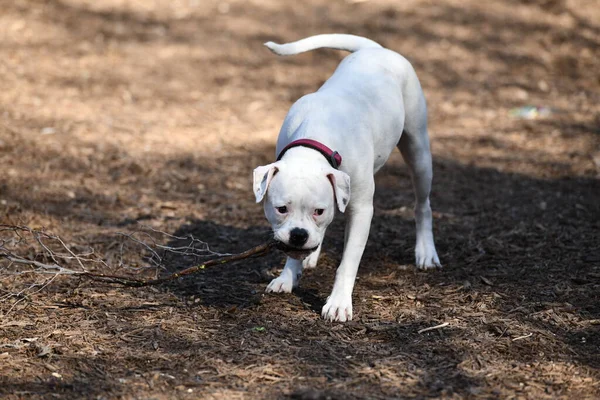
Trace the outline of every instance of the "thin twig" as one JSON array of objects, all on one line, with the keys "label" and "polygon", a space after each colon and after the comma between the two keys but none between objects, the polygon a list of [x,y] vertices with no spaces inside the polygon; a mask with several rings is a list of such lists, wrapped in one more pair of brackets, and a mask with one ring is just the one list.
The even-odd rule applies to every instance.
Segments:
[{"label": "thin twig", "polygon": [[[29,289],[34,288],[32,287],[40,286],[40,288],[31,294],[33,294],[38,293],[51,283],[59,274],[53,274],[55,275],[48,279],[42,284],[35,284],[31,285]],[[16,306],[18,304],[23,301],[26,297],[22,297],[22,298],[18,300],[14,303],[12,305],[6,313],[5,315],[8,315]]]},{"label": "thin twig", "polygon": [[12,255],[0,254],[0,258],[5,258],[14,263],[29,265],[37,267],[44,271],[27,271],[21,272],[18,274],[35,272],[38,273],[47,273],[63,275],[72,275],[83,274],[87,271],[77,271],[65,268],[57,264],[47,264],[39,262],[34,260],[30,260],[19,257]]},{"label": "thin twig", "polygon": [[60,237],[56,236],[57,237],[54,237],[62,246],[77,262],[83,271],[87,271],[81,260],[80,256],[75,255],[75,254],[63,241]]},{"label": "thin twig", "polygon": [[[196,250],[209,253],[211,255],[215,255],[220,257],[224,256],[231,255],[230,253],[219,253],[211,250],[209,244],[200,240],[195,238],[191,233],[185,236],[178,236],[167,233],[156,229],[150,226],[144,225],[140,225],[144,228],[156,233],[158,233],[171,239],[182,240],[190,239],[190,244],[187,246],[183,246],[176,248],[165,246],[158,244],[157,243],[157,247],[168,251],[173,252],[173,250],[188,249],[192,251],[191,255],[198,255],[193,252]],[[196,249],[193,245],[195,243],[201,243],[204,247],[204,249]],[[183,253],[179,253],[177,254],[189,255],[190,253],[185,252]]]},{"label": "thin twig", "polygon": [[519,340],[531,337],[533,334],[534,333],[530,333],[528,334],[514,338],[512,340],[513,342]]},{"label": "thin twig", "polygon": [[46,252],[51,259],[56,263],[58,263],[58,262],[55,257],[55,253],[49,249],[40,237],[40,232],[29,230],[29,231],[33,236],[38,243]]},{"label": "thin twig", "polygon": [[[135,237],[135,232],[134,234],[130,234],[119,232],[119,234],[126,237],[134,242],[144,246],[144,248],[152,254],[153,255],[149,258],[151,259],[155,258],[157,261],[157,267],[162,261],[162,259],[154,249],[149,245],[145,242]],[[154,238],[153,238],[149,235],[146,233],[142,233],[145,235],[150,238],[154,243]]]},{"label": "thin twig", "polygon": [[421,334],[425,332],[431,331],[433,330],[440,329],[449,325],[448,321],[444,323],[434,326],[430,327],[419,330],[418,333]]}]

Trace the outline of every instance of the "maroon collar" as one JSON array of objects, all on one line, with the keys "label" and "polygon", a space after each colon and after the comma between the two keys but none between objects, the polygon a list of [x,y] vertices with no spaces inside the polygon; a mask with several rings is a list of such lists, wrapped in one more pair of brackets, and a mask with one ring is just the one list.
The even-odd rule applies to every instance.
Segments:
[{"label": "maroon collar", "polygon": [[310,139],[300,139],[292,142],[285,146],[282,150],[276,160],[279,161],[289,149],[295,147],[299,146],[306,147],[319,151],[327,160],[333,168],[338,169],[342,162],[342,158],[340,154],[336,151],[332,150],[323,144],[317,141]]}]

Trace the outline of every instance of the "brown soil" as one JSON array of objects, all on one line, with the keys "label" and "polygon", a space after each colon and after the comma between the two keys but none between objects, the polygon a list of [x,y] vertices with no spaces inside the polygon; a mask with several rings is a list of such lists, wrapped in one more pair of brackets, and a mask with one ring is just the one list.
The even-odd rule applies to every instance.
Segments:
[{"label": "brown soil", "polygon": [[[140,258],[141,248],[119,246],[118,232],[138,232],[141,224],[175,235],[192,234],[220,252],[238,252],[263,242],[270,232],[260,206],[254,203],[250,181],[252,168],[273,161],[275,135],[288,108],[300,95],[316,90],[345,54],[326,50],[280,59],[260,45],[266,40],[287,41],[322,32],[347,32],[367,36],[403,54],[414,64],[428,99],[435,173],[432,201],[438,250],[444,269],[418,273],[413,266],[412,192],[407,171],[397,152],[377,177],[376,214],[354,294],[355,322],[337,325],[321,321],[319,312],[330,289],[342,249],[342,217],[329,230],[320,267],[304,275],[301,288],[290,295],[263,295],[266,284],[282,265],[281,253],[211,269],[175,283],[155,288],[125,289],[62,276],[41,288],[48,276],[10,275],[7,262],[0,265],[0,398],[222,398],[533,398],[599,398],[600,389],[600,10],[596,0],[444,0],[370,1],[188,0],[0,0],[0,222],[46,228],[82,251],[90,246],[103,255],[114,273],[132,273],[125,265]],[[509,110],[526,105],[551,107],[552,115],[532,120],[513,118]],[[193,264],[195,259],[171,256],[166,264],[170,272]],[[423,333],[418,331],[444,322],[449,326]],[[33,257],[30,246],[22,245],[23,256]]]}]

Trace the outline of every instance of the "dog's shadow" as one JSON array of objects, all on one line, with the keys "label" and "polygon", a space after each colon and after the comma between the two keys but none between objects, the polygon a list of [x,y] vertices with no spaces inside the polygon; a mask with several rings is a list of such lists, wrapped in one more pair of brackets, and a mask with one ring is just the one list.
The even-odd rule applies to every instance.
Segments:
[{"label": "dog's shadow", "polygon": [[[183,277],[168,285],[170,291],[183,299],[189,304],[197,304],[228,309],[252,307],[261,303],[265,295],[264,291],[269,282],[277,276],[285,263],[285,255],[276,249],[264,256],[248,258],[240,261],[213,266],[189,276]],[[272,238],[272,231],[268,225],[242,228],[195,219],[181,226],[172,234],[172,238],[166,245],[177,252],[165,251],[162,258],[162,263],[165,269],[164,274],[170,274],[194,266],[221,255],[239,253],[261,244]],[[288,296],[289,301],[320,314],[333,283],[333,279],[343,251],[343,243],[345,220],[344,215],[338,215],[328,228],[324,241],[324,247],[317,269],[305,271],[301,286],[295,288],[291,295],[279,294],[271,294],[266,296]],[[385,242],[379,243],[376,237],[371,237],[363,258],[363,273],[373,272],[384,254]],[[376,216],[373,221],[373,225],[376,229],[374,235],[381,229],[382,218]],[[412,230],[412,222],[400,221],[405,224],[408,231]],[[407,256],[399,258],[406,258],[406,263],[411,263]],[[390,216],[383,218],[390,223]],[[211,251],[200,251],[207,248]]]},{"label": "dog's shadow", "polygon": [[[169,285],[169,290],[176,295],[186,299],[188,303],[194,304],[195,300],[199,304],[229,309],[251,307],[260,303],[263,299],[265,287],[277,274],[284,264],[285,255],[276,249],[263,257],[251,257],[240,261],[214,266],[180,279]],[[239,253],[265,242],[273,236],[269,226],[242,228],[217,224],[209,221],[193,220],[177,229],[172,235],[172,239],[167,243],[168,248],[179,250],[177,252],[167,251],[163,254],[163,264],[166,269],[165,273],[170,274],[200,264],[209,259],[216,258],[221,255]],[[295,289],[292,297],[319,314],[324,304],[324,299],[319,296],[314,289]]]}]

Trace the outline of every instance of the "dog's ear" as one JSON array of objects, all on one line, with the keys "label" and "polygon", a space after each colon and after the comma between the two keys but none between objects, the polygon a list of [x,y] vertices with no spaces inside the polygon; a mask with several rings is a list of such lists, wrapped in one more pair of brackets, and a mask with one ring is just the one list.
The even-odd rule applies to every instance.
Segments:
[{"label": "dog's ear", "polygon": [[264,166],[260,166],[255,169],[253,173],[253,190],[256,198],[256,202],[259,203],[264,197],[267,191],[269,185],[274,175],[277,173],[278,169],[279,162],[277,162]]},{"label": "dog's ear", "polygon": [[330,173],[327,176],[331,183],[333,187],[335,199],[338,208],[343,214],[350,199],[350,176],[344,172],[338,170],[332,169]]}]

